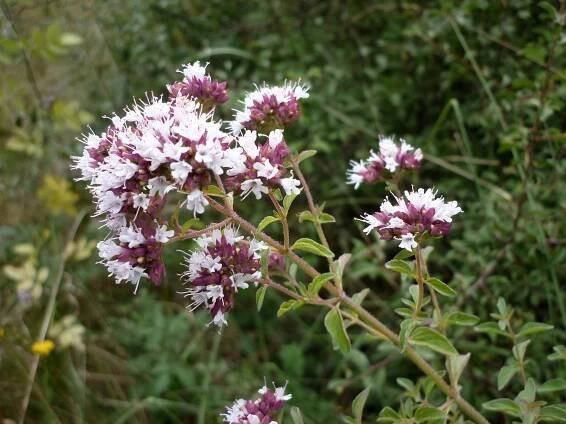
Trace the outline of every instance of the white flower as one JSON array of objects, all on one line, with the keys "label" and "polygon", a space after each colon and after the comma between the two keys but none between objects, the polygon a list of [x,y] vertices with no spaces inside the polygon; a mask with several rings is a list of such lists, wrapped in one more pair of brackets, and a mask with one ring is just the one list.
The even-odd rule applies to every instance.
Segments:
[{"label": "white flower", "polygon": [[242,147],[246,154],[249,158],[254,159],[259,155],[259,149],[256,143],[257,137],[257,131],[245,131],[244,134],[237,139],[237,143]]},{"label": "white flower", "polygon": [[237,175],[246,172],[247,169],[246,164],[246,155],[243,154],[243,148],[239,147],[234,147],[236,148],[231,148],[224,151],[223,166],[228,167],[227,174],[231,176]]},{"label": "white flower", "polygon": [[197,188],[187,195],[186,202],[186,206],[188,210],[194,211],[194,215],[198,214],[202,214],[204,212],[205,208],[209,203],[205,197],[202,191]]},{"label": "white flower", "polygon": [[151,178],[148,182],[149,191],[149,195],[152,197],[158,194],[162,197],[170,191],[174,189],[173,185],[170,184],[164,176],[157,177]]},{"label": "white flower", "polygon": [[100,258],[106,260],[111,259],[117,256],[122,252],[122,248],[112,240],[106,240],[100,241],[97,245],[97,250],[98,248]]},{"label": "white flower", "polygon": [[280,181],[281,186],[287,195],[296,194],[298,195],[301,191],[300,186],[300,181],[292,177],[287,177],[289,178],[282,178]]},{"label": "white flower", "polygon": [[399,245],[400,248],[405,249],[409,251],[411,251],[415,248],[416,248],[418,244],[415,240],[414,235],[410,233],[405,234],[401,235],[401,241]]},{"label": "white flower", "polygon": [[186,162],[183,161],[179,162],[175,162],[171,163],[170,167],[171,171],[171,175],[175,180],[177,184],[182,185],[184,184],[189,174],[192,170],[192,166]]},{"label": "white flower", "polygon": [[119,238],[120,242],[127,244],[129,248],[134,248],[138,247],[143,244],[146,240],[142,233],[140,229],[138,229],[131,227],[125,227],[120,231]]},{"label": "white flower", "polygon": [[197,61],[191,64],[185,64],[181,70],[177,70],[185,76],[185,78],[189,80],[193,78],[199,79],[203,79],[206,73],[206,68],[208,64],[202,66],[199,61]]},{"label": "white flower", "polygon": [[257,200],[262,198],[262,193],[267,194],[269,190],[263,183],[261,179],[257,178],[256,179],[252,179],[244,181],[241,185],[242,194],[242,198],[246,198],[249,194],[249,193],[253,193]]},{"label": "white flower", "polygon": [[105,191],[99,199],[98,204],[98,214],[106,213],[115,214],[119,213],[123,206],[123,202],[121,198],[110,191]]},{"label": "white flower", "polygon": [[358,189],[360,185],[364,180],[362,173],[367,170],[365,162],[361,161],[357,162],[351,159],[350,163],[350,167],[347,173],[347,179],[346,183],[349,184],[354,185],[354,189]]},{"label": "white flower", "polygon": [[268,159],[263,160],[265,161],[254,163],[253,168],[257,171],[257,175],[264,178],[269,180],[275,177],[278,173],[278,169],[272,165]]},{"label": "white flower", "polygon": [[377,218],[374,215],[366,214],[359,220],[369,225],[367,227],[363,229],[364,234],[369,234],[372,230],[382,225],[382,222]]},{"label": "white flower", "polygon": [[174,230],[168,230],[166,225],[162,225],[157,227],[155,236],[155,240],[159,242],[164,244],[168,242],[170,238],[174,236],[175,233]]},{"label": "white flower", "polygon": [[283,130],[279,129],[277,129],[270,132],[268,138],[269,142],[269,146],[273,149],[283,141]]},{"label": "white flower", "polygon": [[150,198],[144,193],[140,193],[138,194],[134,194],[132,198],[133,200],[133,204],[134,208],[140,208],[143,210],[147,210],[148,207],[150,203]]}]

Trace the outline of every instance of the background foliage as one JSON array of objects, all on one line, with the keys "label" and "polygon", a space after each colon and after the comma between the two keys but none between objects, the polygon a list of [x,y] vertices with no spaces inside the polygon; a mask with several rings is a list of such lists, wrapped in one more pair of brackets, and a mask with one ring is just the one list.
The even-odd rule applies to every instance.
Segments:
[{"label": "background foliage", "polygon": [[[393,312],[406,285],[382,265],[395,254],[391,246],[363,235],[353,217],[376,207],[387,192],[379,185],[353,191],[343,183],[348,160],[365,156],[379,133],[402,135],[427,154],[422,171],[409,177],[418,186],[435,186],[450,199],[457,199],[466,213],[457,219],[450,240],[436,242],[430,270],[457,289],[462,307],[488,322],[500,296],[515,308],[516,322],[537,321],[554,325],[555,331],[539,336],[529,348],[531,374],[542,380],[565,374],[564,364],[546,361],[554,346],[564,343],[566,316],[563,279],[566,274],[566,201],[564,111],[566,96],[564,5],[558,2],[473,0],[421,2],[309,1],[228,2],[219,0],[77,0],[73,1],[1,0],[2,17],[0,23],[0,264],[0,418],[18,419],[33,358],[30,350],[49,314],[49,299],[55,291],[54,319],[48,338],[55,340],[55,350],[40,361],[28,413],[28,422],[214,422],[223,405],[256,389],[264,380],[289,381],[289,389],[308,422],[336,422],[338,414],[349,413],[351,399],[365,387],[373,387],[365,411],[369,421],[383,406],[397,406],[405,391],[396,378],[421,375],[395,352],[364,337],[354,337],[354,349],[346,357],[332,351],[322,323],[323,311],[306,308],[277,320],[278,295],[269,292],[262,311],[256,314],[254,292],[245,293],[231,316],[231,325],[220,335],[205,327],[207,316],[186,314],[179,296],[178,252],[169,249],[167,283],[158,288],[147,287],[134,297],[129,286],[113,286],[96,262],[93,242],[103,237],[95,220],[89,220],[90,204],[85,188],[72,182],[68,157],[81,149],[75,139],[89,124],[96,132],[106,125],[103,118],[148,91],[160,92],[182,63],[196,60],[209,61],[212,75],[229,83],[232,100],[223,110],[225,119],[251,84],[300,78],[311,86],[311,97],[304,105],[302,119],[286,136],[296,150],[311,148],[320,152],[305,166],[315,195],[338,220],[327,232],[336,253],[354,251],[346,286],[352,293],[369,286],[368,305],[384,322],[399,322]],[[511,344],[467,328],[454,334],[457,346],[473,354],[462,390],[475,405],[497,396],[494,371],[502,367]],[[264,211],[250,207],[246,214],[256,224]]]}]

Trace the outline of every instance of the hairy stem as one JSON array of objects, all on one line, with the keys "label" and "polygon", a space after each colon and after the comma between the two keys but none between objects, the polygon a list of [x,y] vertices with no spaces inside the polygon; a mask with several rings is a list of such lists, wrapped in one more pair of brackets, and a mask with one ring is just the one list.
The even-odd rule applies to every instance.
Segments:
[{"label": "hairy stem", "polygon": [[289,227],[287,219],[285,212],[271,191],[268,194],[268,196],[272,202],[280,218],[282,224],[283,230],[284,243],[285,253],[289,250]]},{"label": "hairy stem", "polygon": [[222,221],[211,225],[201,230],[190,230],[181,233],[171,238],[170,241],[171,242],[179,241],[199,237],[206,234],[214,230],[222,228],[227,225],[231,222],[231,218],[227,218]]},{"label": "hairy stem", "polygon": [[416,267],[416,278],[418,285],[418,296],[414,311],[413,318],[417,318],[421,310],[423,304],[424,298],[424,289],[423,266],[423,262],[421,249],[419,243],[415,249]]}]

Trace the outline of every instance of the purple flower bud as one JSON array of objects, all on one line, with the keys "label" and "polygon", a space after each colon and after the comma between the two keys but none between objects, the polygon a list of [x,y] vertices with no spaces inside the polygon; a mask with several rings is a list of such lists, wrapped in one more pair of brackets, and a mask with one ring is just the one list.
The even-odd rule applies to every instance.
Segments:
[{"label": "purple flower bud", "polygon": [[399,145],[391,138],[381,136],[379,144],[379,153],[371,151],[368,159],[358,162],[350,161],[350,168],[347,173],[347,183],[353,185],[356,190],[362,182],[370,183],[384,179],[390,178],[392,174],[400,170],[407,169],[416,169],[420,166],[423,156],[420,149],[415,149],[401,138]]},{"label": "purple flower bud", "polygon": [[273,391],[264,386],[257,391],[262,396],[255,400],[250,400],[238,399],[230,406],[226,407],[226,413],[220,415],[224,418],[224,422],[230,424],[277,424],[274,417],[287,401],[292,398],[292,394],[285,394],[285,387],[274,387]]},{"label": "purple flower bud", "polygon": [[396,205],[391,204],[387,199],[381,204],[380,211],[371,215],[367,214],[360,219],[368,225],[364,230],[367,235],[375,228],[381,239],[386,240],[396,239],[400,241],[400,247],[410,251],[417,246],[417,239],[424,234],[427,233],[435,237],[447,235],[451,228],[452,216],[462,212],[456,201],[444,202],[443,197],[436,197],[436,191],[432,189],[419,189],[415,191],[405,191],[403,197],[399,198],[395,197]]},{"label": "purple flower bud", "polygon": [[193,302],[186,307],[192,311],[201,305],[209,310],[212,317],[212,323],[220,327],[226,324],[225,316],[234,306],[235,296],[239,289],[245,289],[251,281],[255,283],[261,278],[260,265],[260,250],[267,248],[263,243],[252,240],[245,240],[243,236],[238,236],[235,230],[231,227],[226,227],[221,230],[215,230],[209,235],[195,240],[200,249],[191,252],[185,259],[187,271],[181,275],[189,286],[182,294],[186,297],[190,297]]},{"label": "purple flower bud", "polygon": [[234,133],[238,133],[244,128],[250,130],[256,130],[260,132],[266,133],[275,129],[283,129],[298,118],[300,114],[299,100],[305,98],[309,98],[308,88],[298,83],[287,83],[282,86],[266,86],[258,87],[256,91],[249,93],[244,100],[244,109],[236,113],[235,120],[230,124]]}]

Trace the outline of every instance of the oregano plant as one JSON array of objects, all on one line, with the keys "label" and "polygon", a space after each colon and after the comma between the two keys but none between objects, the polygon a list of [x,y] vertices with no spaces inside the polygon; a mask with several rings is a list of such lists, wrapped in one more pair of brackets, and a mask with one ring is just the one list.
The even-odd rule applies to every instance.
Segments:
[{"label": "oregano plant", "polygon": [[[356,189],[362,184],[385,183],[391,193],[374,213],[359,211],[364,233],[399,246],[399,253],[385,263],[372,264],[396,272],[408,286],[402,300],[403,306],[395,309],[399,322],[392,328],[364,306],[368,288],[353,294],[348,284],[350,253],[341,253],[327,241],[326,231],[336,221],[328,208],[313,197],[301,165],[317,152],[310,150],[295,153],[286,141],[285,128],[301,116],[300,102],[310,97],[306,85],[288,82],[281,86],[262,85],[247,94],[233,120],[225,124],[215,119],[215,111],[228,100],[227,83],[214,80],[199,61],[181,68],[182,79],[169,85],[164,96],[149,94],[112,118],[107,130],[99,135],[92,133],[85,136],[83,154],[74,158],[74,168],[80,172],[79,179],[87,182],[108,236],[97,244],[101,261],[116,282],[131,284],[135,292],[148,281],[158,286],[165,278],[164,249],[191,240],[181,255],[185,270],[180,276],[179,292],[187,301],[187,310],[205,309],[219,332],[229,323],[229,315],[238,313],[238,294],[255,287],[258,312],[262,309],[267,290],[278,291],[285,299],[276,311],[261,311],[281,317],[309,304],[326,310],[323,322],[335,350],[347,354],[352,348],[352,335],[362,331],[378,343],[391,344],[423,373],[417,381],[399,377],[398,383],[405,391],[400,404],[383,408],[377,421],[398,423],[487,422],[484,411],[494,411],[528,423],[566,419],[566,410],[562,405],[545,403],[544,394],[565,389],[566,381],[558,379],[537,383],[528,368],[528,347],[533,335],[553,328],[543,323],[525,323],[518,328],[513,319],[513,310],[501,298],[494,322],[478,324],[479,318],[459,308],[458,289],[429,272],[427,262],[434,253],[434,239],[447,236],[463,211],[455,200],[447,200],[433,188],[404,186],[404,174],[419,170],[424,153],[401,139],[382,136],[365,161],[352,161],[346,179]],[[505,339],[512,354],[492,382],[501,391],[517,377],[523,389],[513,398],[504,397],[474,406],[461,394],[471,353],[459,350],[454,328],[476,326],[477,331]],[[286,403],[293,401],[283,386],[265,384],[251,400],[238,399],[220,415],[226,423],[273,424],[281,421]],[[242,203],[267,202],[274,212],[253,223],[240,213]],[[370,392],[368,387],[353,399],[351,415],[341,417],[348,423],[362,423]],[[295,226],[313,226],[316,239],[300,236]],[[295,424],[304,422],[300,410],[292,406],[288,415]],[[564,346],[557,346],[550,360],[565,360]],[[306,198],[307,210],[297,210],[293,202],[300,196]],[[276,239],[272,229],[278,225],[282,236]]]}]

